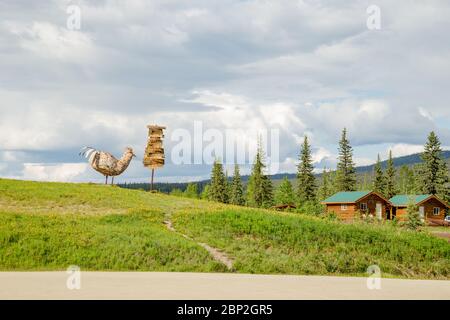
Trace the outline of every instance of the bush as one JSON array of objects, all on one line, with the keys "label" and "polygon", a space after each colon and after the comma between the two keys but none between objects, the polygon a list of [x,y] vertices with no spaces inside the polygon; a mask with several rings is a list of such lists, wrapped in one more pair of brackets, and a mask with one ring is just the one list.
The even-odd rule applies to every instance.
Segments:
[{"label": "bush", "polygon": [[298,206],[297,211],[297,212],[310,215],[318,216],[325,213],[325,207],[319,203],[314,201],[308,201],[303,203],[303,204]]},{"label": "bush", "polygon": [[407,219],[403,224],[404,227],[411,230],[416,230],[420,227],[423,226],[423,222],[420,216],[418,208],[413,201],[410,201],[407,208]]},{"label": "bush", "polygon": [[170,192],[170,195],[182,197],[183,195],[183,191],[181,189],[175,188]]},{"label": "bush", "polygon": [[379,219],[375,219],[374,215],[370,214],[370,213],[358,210],[355,213],[355,217],[360,221],[366,223],[373,223],[377,221]]}]

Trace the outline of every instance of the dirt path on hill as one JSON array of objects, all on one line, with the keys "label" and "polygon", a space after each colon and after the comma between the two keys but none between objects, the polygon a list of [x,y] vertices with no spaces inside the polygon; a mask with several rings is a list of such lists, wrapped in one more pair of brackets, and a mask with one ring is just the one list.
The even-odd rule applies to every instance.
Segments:
[{"label": "dirt path on hill", "polygon": [[189,240],[194,242],[208,251],[213,258],[217,261],[223,264],[231,271],[233,270],[233,262],[226,254],[215,248],[210,246],[207,244],[198,242],[192,238],[184,234],[177,231],[174,227],[171,221],[169,216],[166,216],[166,221],[165,219],[164,223],[168,229],[169,230],[178,234]]}]

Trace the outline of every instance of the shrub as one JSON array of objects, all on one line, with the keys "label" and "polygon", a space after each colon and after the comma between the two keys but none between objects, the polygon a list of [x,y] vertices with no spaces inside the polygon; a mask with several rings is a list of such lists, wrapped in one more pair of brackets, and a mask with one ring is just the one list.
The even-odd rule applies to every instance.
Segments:
[{"label": "shrub", "polygon": [[407,228],[411,230],[416,230],[420,227],[424,225],[420,217],[419,211],[417,205],[412,201],[410,201],[407,208],[407,219],[404,223],[403,225]]},{"label": "shrub", "polygon": [[310,215],[318,216],[324,213],[325,213],[325,207],[319,203],[315,201],[307,201],[305,202],[297,208],[297,210],[298,212]]}]

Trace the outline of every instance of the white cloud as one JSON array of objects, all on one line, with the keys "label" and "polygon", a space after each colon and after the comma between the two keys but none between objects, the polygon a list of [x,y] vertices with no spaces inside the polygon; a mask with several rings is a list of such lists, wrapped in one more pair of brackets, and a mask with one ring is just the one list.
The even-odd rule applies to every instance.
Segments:
[{"label": "white cloud", "polygon": [[389,148],[388,149],[386,153],[388,154],[390,149],[392,152],[394,157],[399,157],[423,152],[425,146],[421,145],[401,144],[396,144]]},{"label": "white cloud", "polygon": [[[1,160],[9,163],[3,173],[27,162],[76,162],[76,149],[88,144],[116,154],[129,144],[142,153],[148,122],[168,125],[168,137],[174,128],[192,129],[193,120],[201,120],[208,128],[247,130],[277,128],[281,131],[280,161],[289,167],[289,159],[296,159],[302,137],[307,134],[313,145],[318,165],[332,166],[336,160],[324,150],[335,150],[343,126],[348,127],[351,143],[356,146],[394,145],[399,155],[413,150],[423,143],[429,131],[435,130],[445,145],[450,138],[450,109],[445,102],[450,100],[449,43],[446,30],[450,30],[450,4],[443,0],[422,2],[380,0],[383,21],[381,31],[371,31],[366,28],[366,1],[236,1],[208,2],[196,0],[188,2],[159,0],[105,1],[98,3],[79,1],[82,21],[80,31],[66,30],[66,9],[69,2],[64,0],[39,5],[17,1],[1,9],[0,22],[0,144]],[[203,176],[208,169],[177,168],[165,175]],[[367,164],[371,156],[366,150],[356,155],[360,164]],[[128,175],[133,178],[145,175],[137,164]],[[257,138],[245,137],[254,145]]]},{"label": "white cloud", "polygon": [[333,156],[332,153],[328,150],[322,147],[320,147],[315,151],[313,153],[312,158],[314,163],[319,163],[323,161],[325,159],[331,158]]},{"label": "white cloud", "polygon": [[52,59],[54,58],[65,61],[75,63],[85,62],[95,58],[95,53],[93,44],[90,36],[79,31],[72,31],[62,27],[57,27],[49,22],[35,22],[31,25],[22,25],[11,22],[4,23],[10,32],[19,37],[21,47],[43,57]]},{"label": "white cloud", "polygon": [[46,181],[64,182],[68,182],[75,181],[77,177],[80,177],[87,169],[88,165],[83,163],[73,163],[49,164],[25,163],[24,166],[23,175],[19,178],[27,180]]}]

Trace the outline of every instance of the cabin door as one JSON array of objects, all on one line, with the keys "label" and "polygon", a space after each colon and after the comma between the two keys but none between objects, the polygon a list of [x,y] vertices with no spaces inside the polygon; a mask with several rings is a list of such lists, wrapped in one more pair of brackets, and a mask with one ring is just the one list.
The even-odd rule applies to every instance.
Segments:
[{"label": "cabin door", "polygon": [[376,205],[376,214],[377,218],[381,220],[382,218],[382,204],[379,202],[377,202]]}]

